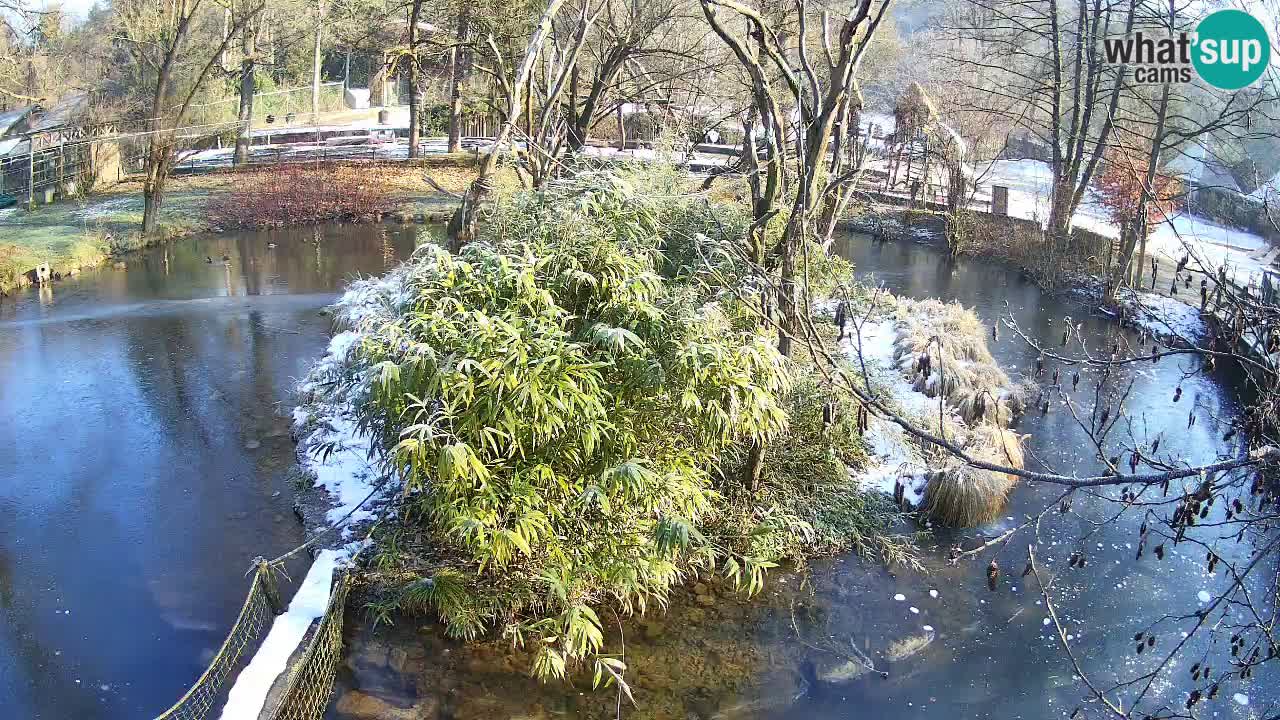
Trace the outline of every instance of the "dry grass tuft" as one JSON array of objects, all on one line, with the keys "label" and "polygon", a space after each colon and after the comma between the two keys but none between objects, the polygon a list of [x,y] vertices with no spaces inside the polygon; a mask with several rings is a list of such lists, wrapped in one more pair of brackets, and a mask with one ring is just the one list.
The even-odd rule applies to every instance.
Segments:
[{"label": "dry grass tuft", "polygon": [[[942,524],[955,527],[968,527],[992,522],[1000,516],[1008,496],[1019,480],[1016,475],[980,469],[958,462],[954,462],[930,473],[923,506],[932,519]],[[988,462],[1021,469],[1024,465],[1023,437],[1010,430],[987,424],[980,424],[966,430],[962,447],[973,457]]]},{"label": "dry grass tuft", "polygon": [[973,312],[960,305],[931,299],[919,301],[903,299],[899,304],[894,360],[913,385],[914,389],[931,397],[942,395],[966,423],[992,423],[1007,427],[1023,409],[1023,400],[1007,374],[999,368],[985,343],[988,330]]},{"label": "dry grass tuft", "polygon": [[[953,416],[922,418],[933,432],[956,442],[972,457],[985,462],[1020,469],[1024,466],[1023,437],[1008,429],[1024,409],[1028,383],[1014,383],[997,364],[986,343],[990,330],[973,312],[957,304],[930,299],[921,301],[902,299],[897,302],[894,362],[919,393],[944,399]],[[968,465],[939,450],[930,451],[935,468],[928,473],[922,509],[938,524],[963,527],[988,523],[998,518],[1017,479],[1016,475],[979,469]]]}]

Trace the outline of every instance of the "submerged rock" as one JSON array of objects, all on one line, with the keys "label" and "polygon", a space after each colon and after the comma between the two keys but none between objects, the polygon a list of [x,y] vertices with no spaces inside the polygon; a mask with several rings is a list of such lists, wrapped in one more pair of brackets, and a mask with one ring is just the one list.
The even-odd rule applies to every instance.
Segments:
[{"label": "submerged rock", "polygon": [[885,656],[891,662],[900,662],[920,653],[934,641],[936,634],[932,631],[927,631],[917,635],[908,636],[892,643],[886,651]]},{"label": "submerged rock", "polygon": [[855,680],[871,672],[864,664],[850,659],[825,666],[818,666],[815,670],[815,677],[817,681],[827,684],[840,684]]},{"label": "submerged rock", "polygon": [[425,720],[436,716],[436,709],[433,702],[407,707],[399,707],[378,697],[357,690],[353,690],[341,695],[336,704],[335,709],[339,717],[349,720]]}]

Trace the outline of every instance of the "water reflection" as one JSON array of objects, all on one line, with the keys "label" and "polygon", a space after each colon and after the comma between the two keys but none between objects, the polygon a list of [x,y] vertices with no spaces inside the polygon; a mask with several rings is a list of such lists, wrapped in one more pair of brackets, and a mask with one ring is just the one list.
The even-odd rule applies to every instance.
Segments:
[{"label": "water reflection", "polygon": [[173,702],[203,670],[243,602],[248,561],[258,554],[275,555],[301,542],[286,476],[295,456],[285,411],[292,384],[326,345],[330,321],[318,313],[354,274],[382,273],[389,254],[399,261],[426,239],[417,228],[338,227],[197,238],[130,257],[125,270],[102,270],[0,303],[0,527],[0,714],[7,718],[110,720],[153,716]]}]

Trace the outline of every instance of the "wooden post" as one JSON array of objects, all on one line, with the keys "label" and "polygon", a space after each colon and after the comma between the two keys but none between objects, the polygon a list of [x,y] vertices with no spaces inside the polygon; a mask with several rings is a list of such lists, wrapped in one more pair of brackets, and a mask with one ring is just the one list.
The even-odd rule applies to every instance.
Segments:
[{"label": "wooden post", "polygon": [[996,186],[992,185],[992,214],[1002,216],[1008,216],[1009,187],[1005,186]]},{"label": "wooden post", "polygon": [[28,180],[28,210],[34,210],[34,160],[35,156],[34,147],[34,138],[30,147],[31,151],[29,155]]},{"label": "wooden post", "polygon": [[278,589],[270,563],[263,556],[258,556],[254,560],[262,587],[274,614],[279,615],[286,611]]}]

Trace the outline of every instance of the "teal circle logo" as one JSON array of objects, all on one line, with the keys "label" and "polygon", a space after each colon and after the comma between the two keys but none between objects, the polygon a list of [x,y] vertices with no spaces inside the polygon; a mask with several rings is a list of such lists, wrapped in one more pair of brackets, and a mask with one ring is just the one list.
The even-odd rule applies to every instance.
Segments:
[{"label": "teal circle logo", "polygon": [[1199,23],[1192,60],[1199,75],[1208,84],[1223,90],[1236,90],[1247,86],[1259,79],[1270,61],[1271,51],[1270,39],[1262,23],[1247,12],[1227,8],[1210,14]]}]

